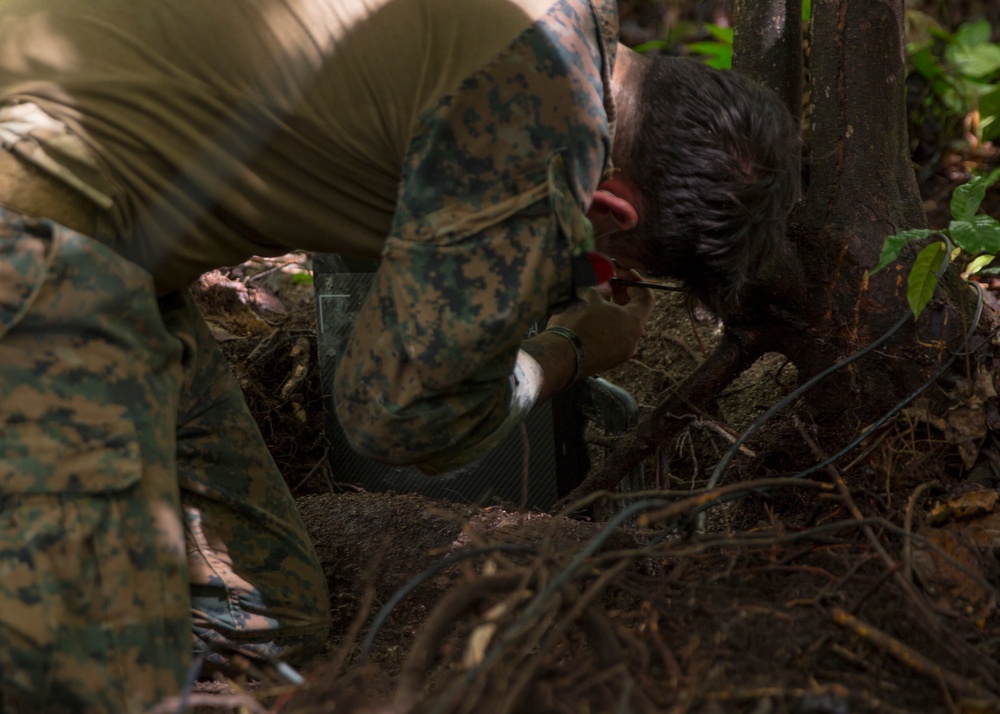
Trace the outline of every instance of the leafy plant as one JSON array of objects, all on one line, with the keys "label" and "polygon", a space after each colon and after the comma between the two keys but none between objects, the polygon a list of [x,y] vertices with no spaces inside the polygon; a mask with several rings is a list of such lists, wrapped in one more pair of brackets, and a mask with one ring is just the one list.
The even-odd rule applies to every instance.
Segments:
[{"label": "leafy plant", "polygon": [[[732,65],[732,53],[734,30],[730,27],[726,27],[710,23],[705,23],[704,28],[715,40],[709,40],[686,43],[685,47],[695,55],[701,55],[705,62],[713,67],[721,69],[730,69]],[[669,37],[665,39],[657,39],[645,42],[632,48],[636,52],[642,53],[659,52],[669,52],[677,43]]]},{"label": "leafy plant", "polygon": [[992,28],[988,21],[980,21],[962,24],[955,33],[948,33],[937,27],[927,27],[926,39],[909,44],[909,55],[913,69],[929,83],[933,97],[947,113],[957,117],[965,117],[978,113],[978,123],[973,123],[972,127],[979,141],[990,140],[1000,136],[1000,44],[991,42]]},{"label": "leafy plant", "polygon": [[734,31],[732,27],[726,27],[707,22],[704,27],[714,39],[709,41],[700,41],[687,44],[687,49],[696,55],[700,55],[703,61],[710,66],[719,69],[731,69],[732,65]]},{"label": "leafy plant", "polygon": [[640,53],[656,52],[667,53],[674,47],[683,42],[683,38],[687,37],[694,31],[695,27],[694,23],[686,20],[680,20],[675,24],[665,29],[665,37],[645,42],[632,47],[633,50]]},{"label": "leafy plant", "polygon": [[[687,49],[694,54],[699,56],[710,66],[722,69],[730,69],[732,65],[734,32],[733,28],[721,26],[711,23],[705,23],[704,28],[713,39],[709,40],[692,42],[686,45]],[[807,22],[811,15],[811,0],[803,0],[801,21]]]},{"label": "leafy plant", "polygon": [[951,260],[964,262],[963,276],[967,278],[985,270],[1000,252],[1000,221],[989,215],[980,214],[979,210],[988,188],[1000,179],[1000,168],[985,176],[976,176],[956,188],[952,195],[950,207],[952,218],[948,228],[943,230],[915,229],[904,231],[888,237],[885,241],[879,260],[869,274],[874,274],[896,260],[903,247],[910,242],[940,236],[941,240],[926,245],[918,254],[908,276],[907,293],[908,302],[915,318],[919,317],[931,298],[937,282],[937,275],[946,254],[950,254]]},{"label": "leafy plant", "polygon": [[[702,26],[712,39],[685,43],[686,50],[699,57],[710,66],[721,69],[731,69],[732,65],[734,32],[733,28],[712,23],[706,23]],[[656,52],[667,52],[677,44],[677,32],[671,32],[667,38],[652,40],[633,47],[634,51],[641,53]],[[811,0],[803,0],[802,7],[802,22],[808,21],[811,15]]]}]

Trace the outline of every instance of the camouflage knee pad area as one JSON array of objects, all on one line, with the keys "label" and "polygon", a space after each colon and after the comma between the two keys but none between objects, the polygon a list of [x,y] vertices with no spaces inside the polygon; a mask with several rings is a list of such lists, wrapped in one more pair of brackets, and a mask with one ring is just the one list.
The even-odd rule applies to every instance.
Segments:
[{"label": "camouflage knee pad area", "polygon": [[[326,607],[324,579],[276,468],[264,468],[250,474],[205,451],[197,423],[184,431],[184,414],[212,414],[237,402],[232,395],[207,406],[194,404],[200,393],[188,368],[192,352],[189,335],[175,336],[162,318],[149,275],[98,242],[59,226],[0,210],[0,712],[137,712],[178,691],[191,661],[192,588],[204,602],[222,604],[205,625],[226,624],[218,638],[239,632],[253,646],[283,654],[281,640],[316,646],[325,636]],[[247,511],[264,524],[248,549],[239,541],[247,532],[230,524],[230,513]],[[181,501],[198,496],[205,542],[198,544]],[[191,577],[207,557],[233,564],[191,584]],[[236,448],[260,441],[255,433],[227,436]],[[213,486],[213,474],[224,474],[222,487]],[[273,500],[252,504],[258,495]],[[203,458],[180,465],[197,453]]]}]

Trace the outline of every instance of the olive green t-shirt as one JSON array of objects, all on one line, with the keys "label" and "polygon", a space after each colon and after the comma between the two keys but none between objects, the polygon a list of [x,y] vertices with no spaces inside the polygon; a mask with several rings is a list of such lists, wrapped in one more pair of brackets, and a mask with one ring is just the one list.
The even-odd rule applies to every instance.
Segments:
[{"label": "olive green t-shirt", "polygon": [[[553,3],[549,0],[121,0],[4,0],[0,16],[0,103],[32,101],[85,144],[98,171],[87,178],[114,200],[108,217],[119,240],[116,249],[152,272],[161,288],[183,287],[208,268],[240,262],[250,254],[277,254],[294,248],[377,256],[390,229],[401,166],[417,116],[509,44]],[[43,148],[60,160],[59,137],[40,129]]]}]

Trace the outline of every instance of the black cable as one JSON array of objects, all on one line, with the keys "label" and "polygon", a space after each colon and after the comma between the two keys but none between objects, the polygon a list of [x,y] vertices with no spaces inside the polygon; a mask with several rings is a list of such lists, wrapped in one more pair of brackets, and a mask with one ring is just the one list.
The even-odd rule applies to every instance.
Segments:
[{"label": "black cable", "polygon": [[530,621],[543,602],[553,593],[564,585],[574,574],[577,569],[615,532],[619,525],[636,512],[664,505],[668,502],[664,499],[655,498],[638,501],[621,510],[609,521],[605,525],[599,533],[589,540],[586,546],[577,553],[569,563],[526,608],[520,619],[509,628],[505,636],[508,640],[517,636],[519,629]]},{"label": "black cable", "polygon": [[195,656],[190,665],[186,674],[180,693],[177,714],[183,714],[187,711],[189,702],[195,686],[202,671],[206,656],[206,652],[200,652]]},{"label": "black cable", "polygon": [[620,524],[637,511],[644,510],[666,504],[666,499],[645,499],[632,504],[618,512],[587,544],[547,586],[543,591],[536,595],[525,608],[518,620],[504,630],[503,635],[491,646],[477,666],[466,671],[465,675],[453,682],[439,699],[430,714],[440,714],[451,705],[463,687],[473,680],[478,673],[491,666],[504,650],[505,646],[521,634],[524,628],[533,622],[534,615],[546,600],[572,577],[579,566],[591,555],[613,534]]},{"label": "black cable", "polygon": [[[939,370],[912,393],[882,416],[869,428],[836,453],[825,460],[811,467],[790,477],[792,478],[802,478],[835,462],[858,445],[870,434],[879,428],[932,385],[947,372],[958,357],[966,353],[962,349],[952,353],[950,357]],[[972,337],[981,317],[984,300],[982,288],[976,283],[972,283],[977,290],[977,304],[976,311],[969,330],[966,336],[966,343]]]},{"label": "black cable", "polygon": [[[822,462],[788,478],[803,478],[833,463],[857,446],[865,437],[881,426],[945,374],[957,358],[967,353],[961,350],[953,352],[945,364],[929,379],[910,395],[896,405],[881,417],[867,430],[836,453]],[[733,493],[719,498],[692,511],[686,522],[691,523],[695,516],[700,517],[703,513],[711,508],[744,498],[751,493],[766,495],[772,492],[774,488],[749,488],[744,491]],[[981,318],[984,301],[982,288],[977,284],[973,284],[978,292],[977,306],[970,328],[966,335],[966,342],[971,338]],[[649,540],[647,547],[657,545],[682,527],[686,520],[681,520],[663,529]]]},{"label": "black cable", "polygon": [[687,288],[646,281],[633,281],[614,277],[610,279],[611,285],[618,285],[626,287],[635,287],[674,292],[687,292]]},{"label": "black cable", "polygon": [[493,552],[503,552],[536,553],[535,549],[526,546],[515,544],[498,544],[490,546],[470,549],[453,554],[442,560],[435,563],[414,577],[402,587],[395,592],[389,600],[381,609],[374,620],[363,642],[360,657],[360,665],[366,662],[377,633],[393,610],[410,592],[443,569],[462,560]]},{"label": "black cable", "polygon": [[909,320],[912,315],[912,311],[907,311],[890,329],[874,342],[850,356],[820,372],[755,419],[750,425],[729,448],[715,468],[705,488],[714,488],[717,484],[729,463],[746,440],[767,421],[776,414],[828,376],[872,352],[896,334]]},{"label": "black cable", "polygon": [[[905,325],[913,314],[912,309],[907,311],[888,331],[875,341],[864,348],[819,373],[784,398],[757,418],[752,423],[729,448],[715,468],[707,484],[707,488],[714,488],[717,484],[729,463],[746,440],[763,424],[793,401],[813,387],[832,373],[845,367],[881,346]],[[978,323],[981,314],[983,297],[982,290],[977,283],[973,283],[979,291],[979,300],[975,319],[973,321],[973,331]],[[938,281],[950,264],[946,253],[946,258],[936,275]],[[921,391],[930,385],[921,386]]]}]

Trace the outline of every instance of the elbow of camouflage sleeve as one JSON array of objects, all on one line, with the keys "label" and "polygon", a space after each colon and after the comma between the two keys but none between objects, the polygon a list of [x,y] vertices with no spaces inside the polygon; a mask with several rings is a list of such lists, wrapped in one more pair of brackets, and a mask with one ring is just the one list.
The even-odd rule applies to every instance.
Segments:
[{"label": "elbow of camouflage sleeve", "polygon": [[475,462],[499,444],[520,422],[537,400],[542,376],[537,364],[522,351],[510,379],[485,394],[479,390],[465,390],[451,394],[429,396],[404,408],[388,407],[388,402],[363,385],[337,384],[336,413],[348,441],[354,450],[367,458],[395,465],[413,465],[429,475],[443,474]]}]

